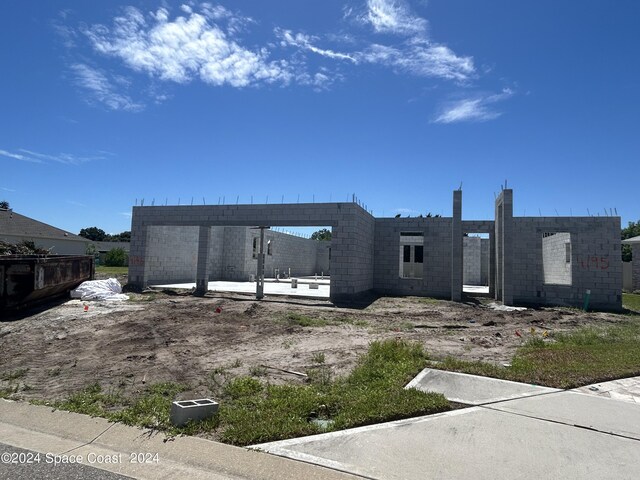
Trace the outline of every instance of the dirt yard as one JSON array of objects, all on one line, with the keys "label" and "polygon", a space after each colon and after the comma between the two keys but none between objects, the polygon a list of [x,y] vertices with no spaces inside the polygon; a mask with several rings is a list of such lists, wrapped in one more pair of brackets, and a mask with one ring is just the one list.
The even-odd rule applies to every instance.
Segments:
[{"label": "dirt yard", "polygon": [[272,297],[259,302],[247,295],[209,295],[205,298],[161,293],[131,294],[131,300],[122,302],[85,302],[71,300],[29,317],[0,324],[0,389],[13,388],[12,398],[57,400],[98,381],[104,389],[123,389],[125,393],[133,393],[150,384],[163,381],[183,382],[191,387],[181,398],[208,396],[212,373],[224,370],[229,377],[247,374],[262,375],[264,379],[275,383],[304,381],[299,377],[272,369],[262,369],[263,365],[302,372],[316,365],[322,356],[334,375],[344,374],[354,366],[357,357],[374,340],[396,337],[421,343],[434,359],[452,356],[468,360],[483,360],[498,363],[509,362],[516,348],[532,336],[540,336],[545,331],[568,331],[583,326],[622,321],[625,317],[613,314],[587,313],[572,309],[547,309],[510,312],[495,311],[480,302],[458,303],[416,298],[380,298],[364,308],[337,308],[326,302]]}]

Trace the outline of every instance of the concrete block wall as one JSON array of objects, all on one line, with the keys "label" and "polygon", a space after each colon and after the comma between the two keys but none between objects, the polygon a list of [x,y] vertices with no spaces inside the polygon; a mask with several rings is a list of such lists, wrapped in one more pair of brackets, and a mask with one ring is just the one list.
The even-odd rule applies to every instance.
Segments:
[{"label": "concrete block wall", "polygon": [[316,268],[316,272],[320,273],[324,273],[324,275],[330,275],[331,245],[331,241],[317,241]]},{"label": "concrete block wall", "polygon": [[[265,278],[274,278],[274,269],[279,269],[280,274],[291,272],[291,276],[295,277],[312,275],[316,273],[320,274],[317,267],[318,241],[285,234],[280,232],[266,230],[264,241],[265,263]],[[260,230],[249,230],[247,241],[248,254],[245,259],[245,268],[247,274],[255,274],[257,270],[257,257],[253,259],[253,238],[257,238],[259,244]],[[269,240],[271,243],[272,255],[267,254]]]},{"label": "concrete block wall", "polygon": [[[512,234],[515,247],[511,277],[514,304],[537,304],[582,306],[586,290],[591,290],[590,305],[595,308],[610,309],[621,309],[622,271],[620,236],[620,217],[514,217]],[[549,232],[564,232],[570,234],[571,242],[571,260],[572,280],[571,285],[555,285],[545,284],[543,260],[543,234]]]},{"label": "concrete block wall", "polygon": [[482,239],[479,237],[463,237],[463,284],[468,285],[482,285]]},{"label": "concrete block wall", "polygon": [[490,257],[490,238],[481,238],[481,274],[480,285],[489,285],[490,283],[489,275],[490,275],[489,267]]},{"label": "concrete block wall", "polygon": [[489,238],[481,238],[481,278],[480,285],[485,285],[489,286],[489,291],[490,295],[494,295],[495,291],[495,271],[496,267],[495,262],[495,250],[496,246],[495,241],[496,236],[495,233],[496,229],[495,222],[491,220],[462,220],[462,228],[464,233],[472,234],[476,234],[480,233],[489,235]]},{"label": "concrete block wall", "polygon": [[224,239],[225,227],[211,227],[211,231],[209,257],[209,271],[210,279],[221,279],[223,270]]},{"label": "concrete block wall", "polygon": [[358,208],[351,208],[343,214],[342,221],[332,228],[331,293],[331,298],[339,300],[348,299],[351,295],[373,289],[374,283],[374,242],[375,218],[359,206],[353,205]]},{"label": "concrete block wall", "polygon": [[[375,220],[374,275],[374,290],[382,294],[391,295],[406,295],[429,296],[441,298],[451,298],[451,252],[452,218],[384,218]],[[399,254],[400,250],[400,232],[422,232],[424,236],[423,278],[419,279],[405,278],[400,278]]]},{"label": "concrete block wall", "polygon": [[[246,263],[246,257],[252,254],[249,244],[247,245],[250,230],[246,227],[225,226],[224,227],[222,265],[221,276],[214,280],[235,281],[248,281],[249,279]],[[255,274],[256,269],[251,272]]]},{"label": "concrete block wall", "polygon": [[571,246],[571,237],[569,233],[563,232],[553,233],[546,236],[544,232],[542,241],[543,273],[544,283],[554,285],[572,285],[572,266],[571,259],[567,262],[567,245]]},{"label": "concrete block wall", "polygon": [[[198,240],[198,227],[149,226],[148,231],[146,259],[145,257],[147,279],[148,283],[155,284],[182,282],[194,282],[196,275]],[[135,247],[132,243],[132,253]]]},{"label": "concrete block wall", "polygon": [[[158,269],[150,258],[153,252],[147,247],[151,237],[148,232],[154,227],[194,227],[239,226],[250,227],[262,225],[275,226],[332,226],[332,267],[331,298],[335,300],[373,289],[373,242],[375,223],[374,218],[356,203],[319,203],[314,204],[242,205],[194,206],[154,206],[133,208],[132,231],[129,278],[133,286],[142,287],[148,285],[152,271]],[[197,253],[196,240],[194,236],[194,247],[191,254],[195,260]]]}]

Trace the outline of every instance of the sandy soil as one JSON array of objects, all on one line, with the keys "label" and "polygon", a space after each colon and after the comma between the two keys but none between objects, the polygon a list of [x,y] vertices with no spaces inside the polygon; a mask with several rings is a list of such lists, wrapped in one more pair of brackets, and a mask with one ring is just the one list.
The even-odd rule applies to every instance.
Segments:
[{"label": "sandy soil", "polygon": [[[70,300],[44,311],[19,320],[0,323],[0,380],[0,389],[19,384],[18,391],[13,398],[34,399],[58,399],[97,381],[105,388],[122,388],[128,394],[158,381],[173,381],[189,384],[192,390],[183,393],[182,398],[210,395],[211,372],[225,366],[228,378],[249,373],[261,364],[303,372],[314,365],[312,356],[321,352],[334,375],[346,374],[354,365],[357,357],[375,339],[400,338],[421,343],[434,359],[452,356],[469,360],[483,360],[498,363],[508,362],[517,347],[527,339],[544,331],[568,331],[581,326],[622,321],[624,316],[601,313],[586,313],[570,309],[546,309],[517,312],[497,312],[478,302],[458,303],[410,298],[380,298],[364,308],[336,308],[328,302],[271,297],[259,302],[246,295],[209,295],[205,298],[156,293],[152,294],[131,294],[131,300],[124,302],[85,302]],[[309,327],[291,325],[286,318],[291,313],[328,320],[329,325]],[[276,383],[303,381],[300,377],[267,369],[266,380]],[[8,375],[28,368],[19,378],[7,379]]]}]

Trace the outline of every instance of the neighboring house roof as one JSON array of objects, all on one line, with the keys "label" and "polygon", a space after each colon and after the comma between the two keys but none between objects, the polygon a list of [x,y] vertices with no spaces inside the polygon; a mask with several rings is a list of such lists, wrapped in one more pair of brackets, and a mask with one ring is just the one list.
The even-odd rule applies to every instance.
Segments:
[{"label": "neighboring house roof", "polygon": [[623,244],[640,244],[640,236],[636,236],[622,241]]},{"label": "neighboring house roof", "polygon": [[0,209],[0,235],[15,236],[29,238],[35,237],[53,239],[60,239],[82,241],[87,242],[87,239],[58,228],[33,219],[17,213],[10,209]]},{"label": "neighboring house roof", "polygon": [[130,250],[130,242],[120,242],[98,241],[94,241],[93,244],[98,252],[107,252],[115,248],[121,248],[127,252],[131,251]]}]

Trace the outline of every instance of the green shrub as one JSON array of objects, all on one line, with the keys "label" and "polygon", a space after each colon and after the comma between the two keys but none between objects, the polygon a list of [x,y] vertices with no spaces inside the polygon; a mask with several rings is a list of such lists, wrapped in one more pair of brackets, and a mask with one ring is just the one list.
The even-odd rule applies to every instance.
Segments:
[{"label": "green shrub", "polygon": [[105,259],[105,265],[114,267],[127,266],[128,264],[128,256],[124,249],[120,248],[115,248],[106,253]]}]

